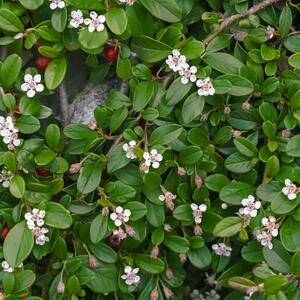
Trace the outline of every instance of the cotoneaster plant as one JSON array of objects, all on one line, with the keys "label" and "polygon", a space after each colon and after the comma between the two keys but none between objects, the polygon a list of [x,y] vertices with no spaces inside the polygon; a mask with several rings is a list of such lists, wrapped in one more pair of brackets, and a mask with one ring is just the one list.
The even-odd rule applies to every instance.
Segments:
[{"label": "cotoneaster plant", "polygon": [[[299,159],[300,155],[299,112],[300,65],[299,4],[287,1],[154,0],[120,1],[69,0],[33,1],[21,0],[17,2],[2,1],[0,11],[1,45],[6,45],[0,68],[0,198],[1,246],[0,299],[56,300],[145,299],[223,299],[227,300],[260,299],[299,299],[300,252],[298,241],[300,237],[300,175]],[[113,75],[129,81],[128,95],[112,90],[103,106],[96,107],[91,124],[70,124],[63,128],[52,116],[52,110],[43,104],[43,96],[53,93],[59,88],[72,61],[68,56],[68,51],[82,51],[91,70],[90,77],[95,83]]]}]

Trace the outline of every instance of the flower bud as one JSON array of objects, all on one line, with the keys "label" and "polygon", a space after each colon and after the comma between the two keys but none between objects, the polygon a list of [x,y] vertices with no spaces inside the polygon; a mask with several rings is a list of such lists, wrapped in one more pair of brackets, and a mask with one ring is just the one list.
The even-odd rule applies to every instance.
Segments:
[{"label": "flower bud", "polygon": [[251,108],[251,104],[247,101],[245,101],[242,105],[242,109],[247,111],[248,110]]},{"label": "flower bud", "polygon": [[276,30],[274,29],[276,28],[274,28],[269,25],[267,28],[267,32],[269,40],[270,39],[272,39]]},{"label": "flower bud", "polygon": [[24,33],[17,33],[14,37],[15,40],[21,39],[25,36]]},{"label": "flower bud", "polygon": [[224,109],[224,113],[226,114],[230,114],[231,110],[232,109],[228,106],[227,105]]},{"label": "flower bud", "polygon": [[187,254],[185,253],[180,253],[179,258],[180,256],[180,260],[183,264],[184,263],[187,261]]},{"label": "flower bud", "polygon": [[222,203],[221,206],[221,208],[225,210],[226,209],[228,208],[228,204],[226,203]]},{"label": "flower bud", "polygon": [[164,229],[166,232],[170,232],[172,229],[171,225],[169,224],[164,224]]},{"label": "flower bud", "polygon": [[203,114],[202,116],[201,114],[200,120],[203,121],[207,121],[208,119],[208,114]]},{"label": "flower bud", "polygon": [[241,131],[238,130],[234,130],[232,133],[233,137],[237,137],[241,136]]},{"label": "flower bud", "polygon": [[194,180],[195,182],[196,187],[199,188],[201,187],[203,182],[201,177],[198,175],[196,175]]},{"label": "flower bud", "polygon": [[194,234],[197,236],[201,236],[203,232],[200,226],[198,225],[197,224],[194,228]]},{"label": "flower bud", "polygon": [[136,234],[135,233],[134,229],[130,226],[126,224],[125,225],[125,230],[128,235],[132,237]]},{"label": "flower bud", "polygon": [[59,283],[57,285],[57,291],[59,294],[63,294],[65,290],[65,286],[63,281],[59,281]]},{"label": "flower bud", "polygon": [[149,172],[149,166],[148,166],[144,163],[143,162],[140,166],[140,171],[146,174]]},{"label": "flower bud", "polygon": [[75,174],[79,172],[81,168],[81,163],[75,163],[71,165],[69,169],[69,171],[71,174]]},{"label": "flower bud", "polygon": [[153,259],[156,259],[158,257],[159,253],[159,247],[157,246],[155,246],[151,251],[150,257]]},{"label": "flower bud", "polygon": [[183,176],[187,173],[186,172],[184,168],[182,167],[178,167],[177,172],[178,175]]},{"label": "flower bud", "polygon": [[170,280],[174,277],[174,275],[171,269],[169,268],[167,268],[166,273],[167,278]]},{"label": "flower bud", "polygon": [[95,120],[91,121],[88,125],[88,126],[91,130],[95,130],[97,128],[97,124]]},{"label": "flower bud", "polygon": [[284,137],[288,138],[291,134],[291,133],[288,129],[284,129],[284,131],[283,129],[281,133],[282,137]]},{"label": "flower bud", "polygon": [[151,293],[150,296],[150,300],[158,300],[159,296],[159,292],[157,288],[154,288]]},{"label": "flower bud", "polygon": [[109,214],[109,208],[107,207],[103,207],[102,210],[102,215],[104,216],[108,216]]},{"label": "flower bud", "polygon": [[96,268],[98,264],[96,257],[93,255],[89,255],[89,266],[92,268]]},{"label": "flower bud", "polygon": [[173,293],[169,288],[165,287],[163,289],[164,294],[167,299],[170,299],[173,295]]},{"label": "flower bud", "polygon": [[173,200],[167,199],[169,200],[165,200],[166,206],[168,209],[172,211],[173,209],[174,211],[174,205]]}]

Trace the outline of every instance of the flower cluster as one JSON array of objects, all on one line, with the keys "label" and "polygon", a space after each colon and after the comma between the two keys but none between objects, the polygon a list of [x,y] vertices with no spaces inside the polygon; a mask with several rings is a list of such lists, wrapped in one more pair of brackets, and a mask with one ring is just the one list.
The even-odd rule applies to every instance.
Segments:
[{"label": "flower cluster", "polygon": [[9,150],[13,150],[13,149],[21,144],[21,140],[18,137],[18,132],[19,132],[18,128],[16,128],[13,122],[13,120],[10,116],[6,117],[0,116],[0,134],[3,138],[3,142],[6,144],[7,144]]},{"label": "flower cluster", "polygon": [[10,171],[5,168],[3,168],[0,173],[0,182],[4,188],[8,188],[10,184],[10,182],[13,177],[13,175],[11,171]]},{"label": "flower cluster", "polygon": [[205,212],[207,209],[207,205],[205,204],[198,205],[194,203],[193,202],[190,206],[193,212],[192,212],[194,219],[194,220],[196,224],[200,224],[202,222],[202,218],[203,212]]},{"label": "flower cluster", "polygon": [[134,4],[135,0],[119,0],[120,2],[130,6]]},{"label": "flower cluster", "polygon": [[134,153],[134,149],[136,146],[136,142],[133,140],[132,139],[129,143],[125,143],[123,146],[123,149],[126,154],[126,157],[132,160],[137,158],[136,154]]},{"label": "flower cluster", "polygon": [[214,244],[213,243],[212,248],[216,255],[220,256],[224,256],[229,257],[231,254],[232,248],[230,246],[226,246],[226,244],[222,243],[217,243],[219,244]]},{"label": "flower cluster", "polygon": [[204,294],[200,293],[201,292],[197,289],[194,289],[190,294],[190,298],[193,300],[217,300],[221,299],[221,297],[218,293],[216,289],[211,289],[210,291],[206,291]]},{"label": "flower cluster", "polygon": [[[14,268],[10,266],[8,262],[4,260],[3,262],[2,260],[1,267],[2,267],[4,272],[6,272],[10,273],[14,272]],[[18,265],[18,268],[22,268],[23,267],[23,263],[22,263]]]},{"label": "flower cluster", "polygon": [[177,196],[171,193],[166,191],[165,193],[159,196],[159,200],[165,202],[168,209],[173,210],[174,209],[174,205],[173,201],[175,200]]},{"label": "flower cluster", "polygon": [[187,58],[183,55],[181,55],[180,51],[176,49],[174,49],[171,56],[170,54],[166,60],[166,62],[170,69],[174,71],[174,72],[178,72],[181,77],[181,83],[183,84],[187,84],[190,82],[196,82],[197,87],[199,88],[197,93],[201,96],[205,96],[214,95],[215,91],[215,90],[211,82],[209,77],[207,77],[203,79],[197,79],[196,72],[197,74],[197,67],[195,66],[190,66],[187,62]]},{"label": "flower cluster", "polygon": [[140,169],[145,173],[148,173],[149,171],[150,166],[151,166],[155,169],[159,168],[160,164],[160,163],[163,159],[163,157],[161,154],[160,155],[156,149],[153,149],[149,152],[144,152],[143,156],[144,160],[144,161],[142,164]]},{"label": "flower cluster", "polygon": [[245,207],[239,209],[239,214],[242,216],[244,216],[252,218],[257,216],[257,211],[261,206],[261,202],[255,200],[254,196],[250,195],[249,194],[248,198],[244,198],[242,201],[242,205]]},{"label": "flower cluster", "polygon": [[87,27],[89,32],[95,32],[93,31],[102,32],[105,28],[104,24],[106,20],[106,19],[104,15],[98,15],[95,11],[91,11],[89,15],[91,17],[89,18],[83,18],[83,14],[81,10],[76,10],[78,11],[73,11],[71,12],[71,16],[70,25],[75,28],[77,28],[81,25],[84,24],[89,27]]},{"label": "flower cluster", "polygon": [[124,269],[125,274],[121,275],[121,278],[126,281],[125,282],[128,286],[137,285],[140,281],[140,276],[138,275],[139,269],[140,268],[133,268],[130,266],[126,266]]},{"label": "flower cluster", "polygon": [[54,10],[58,8],[61,9],[65,7],[65,2],[62,0],[48,0],[51,2],[50,5],[50,9]]},{"label": "flower cluster", "polygon": [[278,230],[279,226],[276,222],[276,218],[272,216],[270,216],[262,219],[262,224],[264,227],[262,230],[258,229],[254,231],[254,235],[256,239],[260,242],[262,246],[267,247],[270,249],[273,249],[272,238],[278,236]]},{"label": "flower cluster", "polygon": [[47,243],[50,239],[45,235],[48,233],[48,229],[44,227],[43,228],[44,222],[44,218],[46,214],[46,212],[45,211],[34,208],[31,213],[29,212],[28,211],[25,215],[25,219],[27,220],[27,225],[34,235],[36,239],[35,241],[37,245],[44,245],[46,241]]},{"label": "flower cluster", "polygon": [[[132,236],[136,233],[135,232],[132,227],[126,224],[128,222],[131,215],[131,211],[128,209],[124,209],[120,206],[119,206],[117,207],[116,207],[114,212],[110,214],[110,218],[118,228],[119,229],[114,230],[113,233],[113,237],[117,238],[119,241],[124,239],[128,236],[126,235]],[[124,224],[125,230],[125,231],[120,227]]]},{"label": "flower cluster", "polygon": [[285,187],[282,188],[282,193],[287,196],[288,199],[290,200],[294,200],[297,196],[298,189],[296,185],[290,180],[289,179],[285,179]]},{"label": "flower cluster", "polygon": [[25,74],[24,78],[24,82],[21,86],[21,90],[25,92],[26,92],[27,96],[30,98],[34,97],[37,92],[41,92],[44,90],[44,86],[45,85],[41,84],[41,75],[39,74],[37,74],[33,76],[30,74]]}]

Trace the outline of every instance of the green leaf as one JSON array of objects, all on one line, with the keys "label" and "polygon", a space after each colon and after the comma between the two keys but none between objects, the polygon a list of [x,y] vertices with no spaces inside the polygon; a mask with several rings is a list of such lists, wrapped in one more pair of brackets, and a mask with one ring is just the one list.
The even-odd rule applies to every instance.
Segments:
[{"label": "green leaf", "polygon": [[123,183],[124,182],[118,181],[112,182],[112,181],[105,185],[105,192],[108,194],[110,201],[118,203],[125,203],[134,198],[136,194],[136,190],[131,186]]},{"label": "green leaf", "polygon": [[193,249],[191,248],[188,252],[188,257],[191,264],[197,268],[202,269],[207,267],[211,264],[212,258],[212,256],[208,248],[205,245],[205,247]]},{"label": "green leaf", "polygon": [[159,258],[154,259],[150,258],[150,256],[144,254],[140,254],[136,253],[138,254],[132,254],[132,257],[136,265],[143,270],[151,274],[157,274],[163,272],[165,268],[165,265],[163,261]]},{"label": "green leaf", "polygon": [[281,37],[286,37],[288,34],[291,28],[293,19],[292,17],[292,13],[288,5],[286,5],[281,12],[281,14],[279,20],[279,32]]},{"label": "green leaf", "polygon": [[175,235],[166,235],[164,241],[164,245],[171,250],[176,253],[184,253],[188,252],[190,245],[189,241],[186,239],[182,237]]},{"label": "green leaf", "polygon": [[67,10],[65,6],[63,9],[56,9],[52,14],[51,19],[51,23],[54,29],[59,32],[63,32],[65,29],[67,24],[68,18]]},{"label": "green leaf", "polygon": [[36,277],[35,273],[31,270],[26,270],[19,272],[15,275],[15,277],[14,293],[17,294],[24,292],[24,291],[32,286],[36,278]]},{"label": "green leaf", "polygon": [[300,157],[300,134],[293,136],[289,141],[286,147],[286,153],[291,156],[296,157]]},{"label": "green leaf", "polygon": [[182,109],[182,116],[184,123],[189,123],[199,116],[202,112],[204,107],[205,101],[203,97],[198,95],[198,93],[196,92],[192,94],[184,101],[184,103]]},{"label": "green leaf", "polygon": [[254,263],[258,263],[264,260],[261,244],[256,241],[252,241],[243,247],[241,252],[242,258],[249,262]]},{"label": "green leaf", "polygon": [[26,134],[31,134],[39,130],[40,128],[40,123],[38,119],[32,116],[27,115],[23,115],[16,120],[16,125],[20,132]]},{"label": "green leaf", "polygon": [[191,222],[193,221],[192,211],[190,205],[186,204],[183,204],[176,207],[173,212],[173,217],[178,220],[180,221]]},{"label": "green leaf", "polygon": [[124,156],[123,144],[119,144],[115,146],[111,152],[108,157],[107,169],[108,173],[112,173],[126,166],[130,161],[131,160],[127,158],[125,154]]},{"label": "green leaf", "polygon": [[23,196],[25,192],[25,183],[24,179],[20,176],[19,175],[15,175],[11,180],[9,186],[9,190],[12,195],[16,198],[17,198],[21,199]]},{"label": "green leaf", "polygon": [[227,158],[225,161],[225,165],[226,169],[232,172],[239,173],[246,173],[252,170],[253,166],[251,161],[250,158],[246,157],[239,153],[234,153],[227,157]]},{"label": "green leaf", "polygon": [[154,85],[152,81],[143,81],[145,82],[141,82],[136,86],[133,97],[133,110],[139,112],[143,110],[147,105],[151,99],[154,93]]},{"label": "green leaf", "polygon": [[124,106],[123,106],[113,112],[112,117],[111,115],[110,123],[109,127],[111,132],[115,132],[122,124],[128,116],[128,109]]},{"label": "green leaf", "polygon": [[95,217],[91,224],[90,229],[90,237],[92,242],[96,244],[97,243],[101,241],[104,237],[106,233],[107,229],[108,221],[108,217],[101,214],[100,214],[96,217]]},{"label": "green leaf", "polygon": [[255,193],[255,188],[252,186],[246,183],[242,182],[233,182],[221,188],[220,195],[220,199],[225,202],[232,205],[241,205],[241,203],[242,199],[246,198],[250,195],[254,195]]},{"label": "green leaf", "polygon": [[158,2],[159,1],[151,0],[140,0],[139,2],[148,9],[151,13],[153,15],[157,18],[167,22],[173,23],[178,22],[181,20],[181,10],[179,6],[175,0],[162,0]]},{"label": "green leaf", "polygon": [[106,29],[105,29],[101,32],[93,31],[95,32],[89,32],[87,28],[86,28],[82,30],[81,29],[78,39],[82,47],[89,50],[97,49],[101,47],[107,42],[108,38],[108,34]]},{"label": "green leaf", "polygon": [[22,23],[18,17],[11,11],[7,9],[1,8],[0,11],[0,27],[1,29],[6,31],[18,33],[16,32],[24,32],[24,27]]},{"label": "green leaf", "polygon": [[238,137],[234,139],[234,144],[238,151],[242,154],[248,157],[253,157],[257,156],[258,153],[255,145],[249,140],[243,137]]},{"label": "green leaf", "polygon": [[122,8],[113,7],[107,12],[106,17],[106,21],[107,25],[112,32],[117,35],[120,35],[125,32],[127,25],[128,21],[127,16],[125,12]]},{"label": "green leaf", "polygon": [[129,201],[125,206],[125,208],[129,209],[131,212],[130,220],[132,221],[136,221],[139,220],[145,216],[147,212],[147,207],[143,203],[135,201]]},{"label": "green leaf", "polygon": [[148,201],[144,204],[146,204],[147,210],[147,219],[150,224],[155,227],[161,226],[164,224],[165,218],[165,211],[164,206],[162,206],[156,205]]},{"label": "green leaf", "polygon": [[175,124],[167,124],[169,125],[164,125],[156,128],[152,133],[149,140],[151,146],[158,145],[166,145],[170,143],[178,138],[182,132],[183,128],[179,125]]},{"label": "green leaf", "polygon": [[87,164],[81,168],[79,177],[77,183],[77,190],[83,194],[87,194],[95,190],[99,185],[101,180],[102,172],[102,168],[100,164],[98,163],[91,163]]},{"label": "green leaf", "polygon": [[203,153],[200,147],[194,146],[187,146],[189,147],[185,147],[180,153],[178,159],[180,164],[185,165],[191,165],[197,163],[200,159],[202,157]]},{"label": "green leaf", "polygon": [[45,133],[46,141],[49,147],[53,148],[51,149],[56,149],[59,144],[61,136],[60,129],[56,124],[49,124],[47,128]]},{"label": "green leaf", "polygon": [[56,155],[55,152],[50,149],[42,149],[42,150],[38,152],[34,158],[35,163],[40,166],[44,166],[47,165],[54,160]]},{"label": "green leaf", "polygon": [[33,0],[35,1],[29,0],[19,0],[19,1],[26,9],[31,10],[35,10],[41,6],[44,2],[44,0]]},{"label": "green leaf", "polygon": [[298,252],[300,251],[296,252],[293,256],[291,260],[291,272],[295,275],[299,275],[300,273],[300,252]]},{"label": "green leaf", "polygon": [[191,38],[185,45],[182,50],[181,53],[190,59],[195,59],[199,57],[203,54],[205,48],[203,43],[193,38]]},{"label": "green leaf", "polygon": [[234,235],[240,231],[243,225],[243,219],[239,217],[227,217],[218,222],[214,230],[213,234],[219,237],[229,237]]},{"label": "green leaf", "polygon": [[116,252],[109,246],[103,242],[99,242],[101,243],[94,244],[90,244],[89,247],[95,256],[100,260],[107,263],[114,263],[118,260],[118,256]]},{"label": "green leaf", "polygon": [[239,69],[243,66],[243,63],[233,56],[229,54],[221,52],[217,52],[215,53],[208,53],[203,57],[204,62],[216,70],[222,73],[231,74],[237,74],[239,73]]},{"label": "green leaf", "polygon": [[16,54],[10,54],[4,61],[1,67],[1,82],[4,87],[10,87],[13,85],[17,78],[21,70],[22,64],[22,59]]},{"label": "green leaf", "polygon": [[45,72],[45,82],[48,89],[53,90],[57,88],[61,83],[65,76],[67,66],[67,62],[65,58],[63,57],[53,59],[47,67],[47,68]]},{"label": "green leaf", "polygon": [[15,268],[23,262],[30,254],[34,244],[34,238],[33,233],[29,230],[25,221],[19,223],[12,228],[9,232],[7,236],[4,241],[3,247],[3,251],[4,257],[11,267]]},{"label": "green leaf", "polygon": [[153,63],[158,62],[164,59],[169,55],[170,55],[172,51],[171,47],[159,41],[153,39],[147,36],[137,36],[139,37],[134,37],[132,40],[131,47],[134,52],[136,52],[140,59],[147,63]]},{"label": "green leaf", "polygon": [[229,90],[228,94],[235,96],[243,96],[248,95],[252,93],[254,89],[252,82],[247,79],[243,77],[238,75],[233,75],[227,74],[218,77],[218,80],[228,80],[232,85],[231,89]]},{"label": "green leaf", "polygon": [[297,197],[297,198],[293,200],[289,200],[281,191],[280,193],[278,193],[276,197],[272,200],[271,204],[271,208],[274,213],[279,214],[286,214],[290,212],[299,205],[300,201],[300,195],[298,192]]},{"label": "green leaf", "polygon": [[288,61],[289,65],[293,67],[293,68],[300,69],[300,52],[297,52],[293,54],[294,55],[289,56]]},{"label": "green leaf", "polygon": [[222,188],[230,184],[230,181],[225,175],[221,174],[213,174],[205,178],[205,186],[210,190],[216,192],[220,192]]},{"label": "green leaf", "polygon": [[296,221],[292,217],[288,217],[284,222],[280,229],[280,237],[282,244],[286,250],[290,251],[291,252],[295,252],[300,250],[299,240],[300,238],[300,222]]},{"label": "green leaf", "polygon": [[47,202],[46,205],[45,212],[46,210],[46,215],[44,219],[46,224],[49,226],[56,228],[64,229],[69,228],[72,224],[73,222],[71,217],[69,211],[66,210],[61,204],[53,202]]},{"label": "green leaf", "polygon": [[184,85],[181,82],[181,78],[178,78],[172,82],[168,89],[165,97],[165,101],[167,106],[173,106],[180,102],[189,92],[192,86],[192,83],[190,82]]}]

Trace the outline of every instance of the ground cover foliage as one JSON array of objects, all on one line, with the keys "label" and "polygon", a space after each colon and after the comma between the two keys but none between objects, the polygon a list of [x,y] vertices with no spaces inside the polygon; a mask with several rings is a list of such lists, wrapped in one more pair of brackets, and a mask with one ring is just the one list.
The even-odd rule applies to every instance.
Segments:
[{"label": "ground cover foliage", "polygon": [[[0,44],[5,55],[0,64],[0,151],[1,292],[0,299],[57,300],[74,299],[152,299],[240,299],[299,300],[300,250],[299,168],[300,146],[300,64],[299,5],[297,1],[189,0],[122,0],[118,1],[78,0],[0,1]],[[113,75],[129,81],[129,94],[111,91],[105,105],[97,107],[94,112],[95,120],[89,124],[69,124],[64,128],[53,118],[51,109],[43,104],[43,96],[58,93],[69,65],[76,63],[67,56],[73,51],[82,51],[90,68],[90,80],[99,83]]]}]

